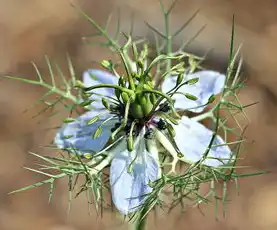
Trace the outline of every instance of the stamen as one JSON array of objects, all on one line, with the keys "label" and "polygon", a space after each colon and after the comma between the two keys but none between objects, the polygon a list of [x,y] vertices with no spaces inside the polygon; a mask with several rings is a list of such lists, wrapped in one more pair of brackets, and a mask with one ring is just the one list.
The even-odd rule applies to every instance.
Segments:
[{"label": "stamen", "polygon": [[159,111],[164,112],[165,112],[165,113],[170,111],[170,107],[168,103],[169,102],[165,102],[161,104],[160,103],[159,110]]},{"label": "stamen", "polygon": [[145,134],[144,133],[144,138],[147,139],[153,139],[154,137],[154,129],[153,128],[149,128],[149,130],[148,128]]},{"label": "stamen", "polygon": [[162,119],[160,119],[157,124],[157,128],[161,130],[163,130],[167,129],[167,125],[165,121]]}]

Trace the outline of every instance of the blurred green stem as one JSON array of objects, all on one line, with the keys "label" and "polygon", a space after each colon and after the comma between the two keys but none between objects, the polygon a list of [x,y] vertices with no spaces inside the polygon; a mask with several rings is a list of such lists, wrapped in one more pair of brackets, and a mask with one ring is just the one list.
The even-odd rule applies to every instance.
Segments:
[{"label": "blurred green stem", "polygon": [[146,225],[147,219],[146,211],[144,208],[143,210],[139,215],[139,216],[132,225],[132,230],[144,230],[146,229]]}]

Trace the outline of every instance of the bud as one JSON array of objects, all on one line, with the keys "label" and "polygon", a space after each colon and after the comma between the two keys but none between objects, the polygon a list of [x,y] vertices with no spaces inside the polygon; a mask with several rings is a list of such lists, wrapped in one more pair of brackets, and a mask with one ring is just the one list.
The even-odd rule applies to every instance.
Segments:
[{"label": "bud", "polygon": [[208,98],[208,103],[210,103],[215,102],[213,101],[217,98],[216,97],[215,95],[211,95],[209,99]]},{"label": "bud", "polygon": [[190,85],[196,84],[199,80],[199,78],[194,78],[189,80],[185,83],[187,84]]},{"label": "bud", "polygon": [[133,171],[133,164],[131,163],[128,167],[127,171],[130,175]]},{"label": "bud", "polygon": [[199,99],[195,96],[187,93],[184,94],[187,99],[195,101]]},{"label": "bud", "polygon": [[140,75],[135,72],[132,72],[132,78],[138,80],[140,79]]},{"label": "bud", "polygon": [[138,60],[137,63],[138,67],[143,70],[144,70],[144,65],[142,61],[143,60]]},{"label": "bud", "polygon": [[110,110],[110,106],[108,100],[107,99],[103,97],[102,99],[102,103],[105,108],[109,110]]},{"label": "bud", "polygon": [[176,85],[177,86],[181,84],[184,78],[184,73],[180,73],[177,78]]},{"label": "bud", "polygon": [[106,69],[111,70],[112,68],[111,69],[112,65],[111,61],[105,60],[104,59],[101,63],[102,66]]},{"label": "bud", "polygon": [[92,157],[93,157],[91,153],[87,153],[83,154],[83,157],[87,159],[92,159]]},{"label": "bud", "polygon": [[125,86],[126,82],[124,78],[122,77],[120,77],[118,81],[118,85],[121,86]]},{"label": "bud", "polygon": [[79,80],[76,80],[75,85],[74,87],[77,88],[81,88],[81,89],[85,88],[85,86],[83,82]]}]

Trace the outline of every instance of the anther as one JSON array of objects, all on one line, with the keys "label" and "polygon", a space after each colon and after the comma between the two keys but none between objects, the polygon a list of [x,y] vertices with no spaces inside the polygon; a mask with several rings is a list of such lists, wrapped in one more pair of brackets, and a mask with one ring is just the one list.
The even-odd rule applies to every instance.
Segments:
[{"label": "anther", "polygon": [[153,139],[154,135],[154,130],[151,128],[149,128],[144,135],[144,138],[147,139]]},{"label": "anther", "polygon": [[159,109],[160,111],[165,112],[169,112],[170,111],[170,107],[168,103],[167,102],[163,102],[165,103],[160,104]]},{"label": "anther", "polygon": [[112,129],[111,127],[111,132],[113,132],[120,127],[121,123],[115,123],[114,127]]},{"label": "anther", "polygon": [[157,125],[158,129],[163,130],[167,129],[167,125],[165,121],[162,119],[160,119],[157,123]]}]

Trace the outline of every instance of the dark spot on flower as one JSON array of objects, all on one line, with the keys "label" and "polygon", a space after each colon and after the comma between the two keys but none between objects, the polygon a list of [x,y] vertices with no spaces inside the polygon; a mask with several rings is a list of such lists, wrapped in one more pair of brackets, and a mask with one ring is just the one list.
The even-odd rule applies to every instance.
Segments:
[{"label": "dark spot on flower", "polygon": [[166,102],[161,104],[160,103],[159,109],[160,111],[165,112],[169,112],[170,111],[170,107],[168,103]]},{"label": "dark spot on flower", "polygon": [[165,130],[167,127],[166,122],[162,119],[160,119],[157,123],[157,125],[158,129],[163,130]]},{"label": "dark spot on flower", "polygon": [[144,135],[144,138],[147,139],[152,139],[154,136],[154,130],[151,128],[149,128]]}]

